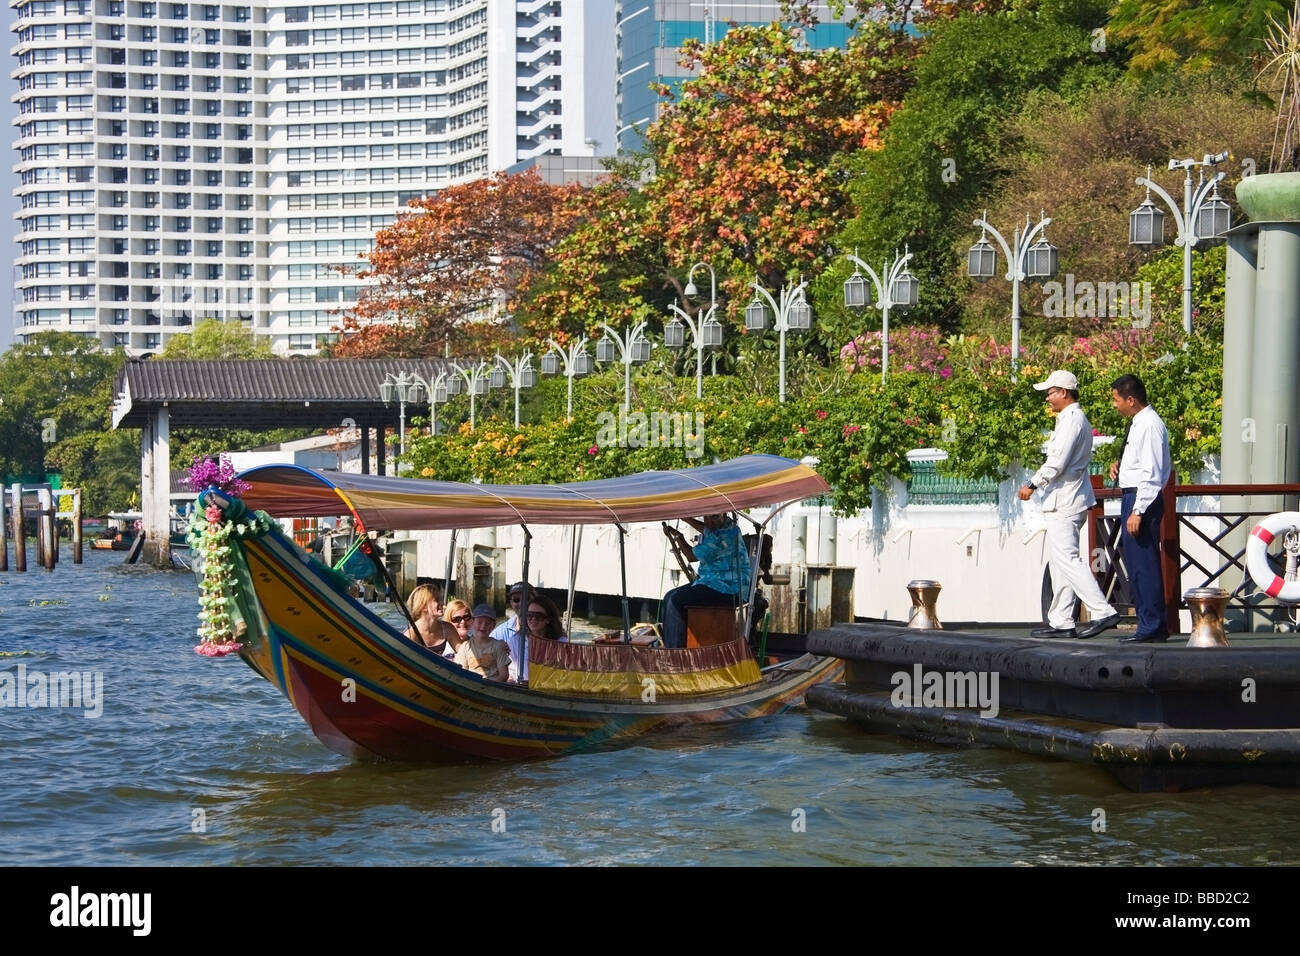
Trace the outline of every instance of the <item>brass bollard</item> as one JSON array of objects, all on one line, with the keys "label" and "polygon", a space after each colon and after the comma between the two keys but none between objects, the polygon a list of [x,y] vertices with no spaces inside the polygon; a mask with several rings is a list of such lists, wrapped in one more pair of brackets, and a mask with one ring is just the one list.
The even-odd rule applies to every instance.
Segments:
[{"label": "brass bollard", "polygon": [[1192,628],[1187,647],[1229,647],[1225,634],[1223,617],[1225,607],[1230,595],[1226,589],[1214,587],[1192,588],[1185,593],[1184,599],[1191,612]]},{"label": "brass bollard", "polygon": [[939,582],[931,580],[914,580],[907,585],[913,605],[907,628],[916,629],[942,629],[935,606],[941,586]]}]

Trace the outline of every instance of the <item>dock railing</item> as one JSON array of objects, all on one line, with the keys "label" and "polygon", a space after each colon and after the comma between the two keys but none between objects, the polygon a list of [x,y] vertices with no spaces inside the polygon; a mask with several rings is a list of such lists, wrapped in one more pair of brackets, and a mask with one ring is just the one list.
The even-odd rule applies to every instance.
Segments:
[{"label": "dock railing", "polygon": [[[1283,606],[1263,593],[1252,583],[1245,567],[1245,549],[1249,530],[1261,519],[1281,509],[1179,511],[1178,502],[1206,496],[1219,497],[1221,506],[1229,499],[1283,495],[1293,503],[1300,494],[1300,484],[1176,484],[1173,475],[1162,493],[1165,505],[1160,532],[1162,572],[1166,610],[1166,623],[1171,633],[1179,633],[1179,613],[1187,587],[1220,587],[1230,592],[1226,610],[1239,612],[1244,619],[1244,630],[1253,630],[1258,615],[1274,622]],[[1089,549],[1102,591],[1117,608],[1133,607],[1122,551],[1119,546],[1120,515],[1105,515],[1105,501],[1122,497],[1120,489],[1101,487],[1101,476],[1092,476],[1097,505],[1090,510],[1087,524]],[[1185,547],[1184,542],[1201,545],[1214,557],[1208,560]],[[1184,574],[1194,568],[1194,580],[1184,586]],[[1215,526],[1209,533],[1197,524],[1208,520]]]}]

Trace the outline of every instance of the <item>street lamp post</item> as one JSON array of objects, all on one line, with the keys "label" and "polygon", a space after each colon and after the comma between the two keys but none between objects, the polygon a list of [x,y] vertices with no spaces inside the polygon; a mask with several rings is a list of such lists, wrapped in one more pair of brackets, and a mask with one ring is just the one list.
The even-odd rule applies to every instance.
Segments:
[{"label": "street lamp post", "polygon": [[554,375],[559,369],[559,364],[563,362],[564,374],[567,380],[567,402],[566,417],[572,421],[573,384],[574,378],[591,373],[592,367],[592,359],[586,348],[587,339],[580,335],[577,340],[571,344],[567,350],[563,348],[552,339],[547,339],[551,349],[541,358],[541,372],[545,375]]},{"label": "street lamp post", "polygon": [[882,267],[883,280],[869,265],[855,254],[846,254],[846,258],[855,264],[855,272],[844,284],[844,304],[852,310],[872,305],[871,290],[866,281],[857,269],[865,270],[875,288],[876,306],[882,313],[881,368],[882,383],[887,379],[889,346],[889,312],[892,307],[909,308],[916,304],[919,283],[906,267],[912,256],[905,246],[905,253],[901,257],[896,254],[893,262]]},{"label": "street lamp post", "polygon": [[466,369],[453,360],[451,364],[452,368],[464,381],[470,397],[470,418],[471,432],[476,428],[476,398],[488,392],[492,369],[488,363],[481,361]]},{"label": "street lamp post", "polygon": [[396,398],[399,403],[399,443],[400,455],[405,456],[406,451],[405,440],[405,409],[407,402],[418,403],[425,385],[422,379],[414,373],[401,372],[396,374],[389,373],[380,386],[380,396],[385,405],[389,405]]},{"label": "street lamp post", "polygon": [[[716,349],[722,346],[723,328],[716,318],[716,276],[711,265],[706,262],[695,262],[688,271],[688,281],[682,295],[687,298],[698,296],[698,290],[693,281],[694,272],[700,268],[707,268],[710,274],[711,283],[710,308],[701,316],[697,311],[698,324],[684,310],[671,303],[670,308],[685,324],[692,334],[692,342],[697,354],[697,399],[702,399],[703,355],[705,349]],[[665,345],[673,350],[685,345],[683,324],[675,319],[665,326]]]},{"label": "street lamp post", "polygon": [[526,349],[522,356],[513,363],[499,354],[495,356],[495,361],[501,365],[509,377],[510,383],[514,393],[514,427],[518,430],[520,423],[520,389],[534,387],[537,381],[537,374],[531,365],[532,353]]},{"label": "street lamp post", "polygon": [[1018,229],[1013,232],[1013,244],[1009,247],[1002,234],[983,218],[974,220],[973,224],[983,230],[980,240],[968,250],[968,273],[979,282],[994,277],[996,270],[996,252],[986,237],[991,233],[1001,248],[1009,264],[1005,278],[1012,283],[1012,337],[1011,346],[1012,380],[1016,379],[1019,365],[1020,341],[1020,283],[1027,278],[1045,280],[1054,276],[1058,270],[1059,254],[1058,249],[1047,241],[1044,234],[1045,228],[1053,221],[1040,213],[1040,221],[1031,227],[1028,215],[1023,232]]},{"label": "street lamp post", "polygon": [[[1150,193],[1154,190],[1171,210],[1178,231],[1175,244],[1183,247],[1183,325],[1185,333],[1192,333],[1192,249],[1199,243],[1210,245],[1222,241],[1231,225],[1231,208],[1219,196],[1218,183],[1225,178],[1227,172],[1219,171],[1206,181],[1204,167],[1216,166],[1229,158],[1228,150],[1215,155],[1205,154],[1200,161],[1194,159],[1170,160],[1168,166],[1170,170],[1182,168],[1185,172],[1183,206],[1181,211],[1169,193],[1150,178],[1150,167],[1146,177],[1137,177],[1136,184],[1147,188],[1146,200],[1130,214],[1130,244],[1152,248],[1163,244],[1164,214],[1151,202]],[[1191,172],[1193,167],[1199,167],[1198,182],[1194,189]]]},{"label": "street lamp post", "polygon": [[775,316],[774,330],[779,334],[779,402],[785,403],[785,336],[787,331],[805,331],[811,327],[811,309],[804,297],[806,282],[802,281],[792,289],[786,285],[781,289],[778,302],[756,280],[752,285],[756,296],[745,309],[745,326],[748,331],[760,332],[766,329],[769,304]]},{"label": "street lamp post", "polygon": [[630,370],[633,364],[643,364],[649,360],[652,345],[644,335],[647,323],[643,321],[632,328],[625,336],[621,336],[607,324],[601,322],[601,328],[605,331],[605,335],[597,344],[596,361],[606,363],[614,360],[614,350],[617,346],[620,361],[624,364],[625,390],[623,409],[626,414],[630,409]]}]

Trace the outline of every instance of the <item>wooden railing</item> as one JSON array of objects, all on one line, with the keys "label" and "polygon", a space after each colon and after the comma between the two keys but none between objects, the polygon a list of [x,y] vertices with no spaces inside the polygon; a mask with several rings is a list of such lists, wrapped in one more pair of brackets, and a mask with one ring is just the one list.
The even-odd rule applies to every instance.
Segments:
[{"label": "wooden railing", "polygon": [[[1214,484],[1176,485],[1173,476],[1162,492],[1165,508],[1160,530],[1162,574],[1166,609],[1166,624],[1172,634],[1179,631],[1179,611],[1183,603],[1183,574],[1194,565],[1205,577],[1190,587],[1221,587],[1230,592],[1228,607],[1244,611],[1249,629],[1251,616],[1268,611],[1272,605],[1261,607],[1261,596],[1245,572],[1245,534],[1240,535],[1240,547],[1224,542],[1240,528],[1248,529],[1274,510],[1200,512],[1180,514],[1176,508],[1179,497],[1300,496],[1300,484]],[[1133,607],[1120,543],[1120,516],[1104,514],[1104,501],[1122,497],[1120,489],[1102,487],[1099,475],[1092,478],[1097,504],[1089,513],[1088,528],[1089,555],[1099,557],[1098,581],[1111,603],[1118,607]],[[1184,531],[1209,547],[1219,560],[1209,567],[1182,548]],[[1216,532],[1208,535],[1191,520],[1196,519],[1217,519],[1220,525]]]}]

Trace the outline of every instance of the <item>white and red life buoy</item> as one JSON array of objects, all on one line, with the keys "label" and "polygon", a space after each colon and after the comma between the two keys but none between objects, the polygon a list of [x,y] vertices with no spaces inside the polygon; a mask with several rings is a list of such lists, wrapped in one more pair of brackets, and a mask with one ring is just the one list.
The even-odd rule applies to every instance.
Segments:
[{"label": "white and red life buoy", "polygon": [[1266,517],[1252,528],[1245,551],[1246,566],[1252,580],[1268,595],[1288,603],[1300,603],[1300,575],[1289,580],[1275,574],[1267,559],[1268,547],[1279,534],[1300,534],[1300,512],[1281,512]]}]

